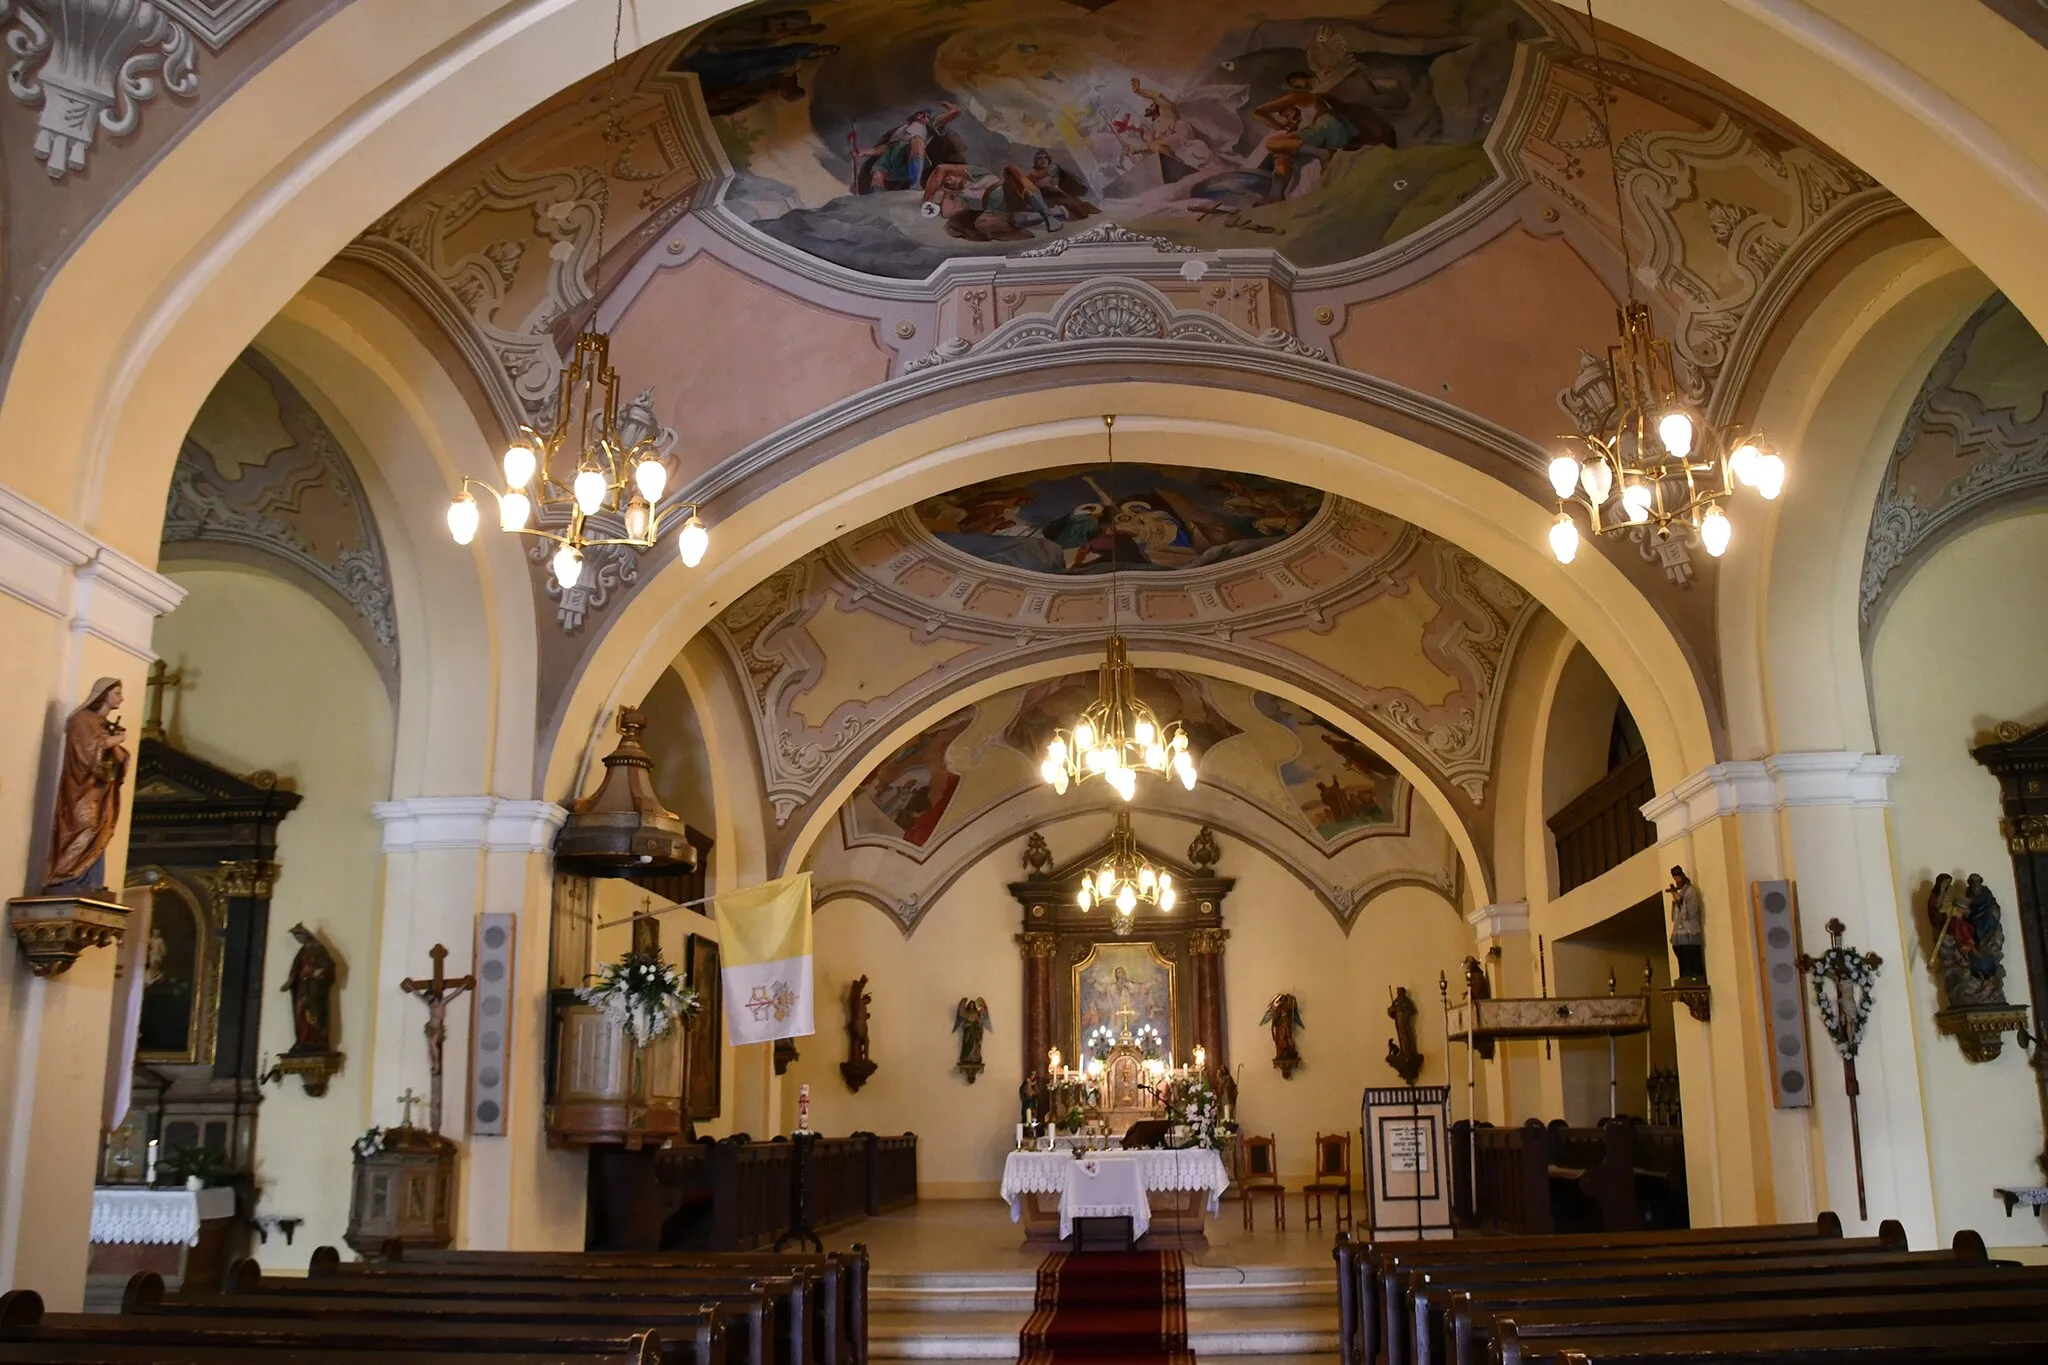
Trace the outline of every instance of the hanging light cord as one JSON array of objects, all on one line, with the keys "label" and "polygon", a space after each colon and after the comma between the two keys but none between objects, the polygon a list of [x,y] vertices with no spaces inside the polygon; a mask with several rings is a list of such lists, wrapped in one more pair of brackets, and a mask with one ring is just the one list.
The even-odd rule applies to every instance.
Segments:
[{"label": "hanging light cord", "polygon": [[602,283],[602,262],[609,195],[609,162],[612,145],[618,136],[617,95],[624,0],[617,0],[606,95],[607,103],[604,137],[605,151],[599,167],[600,179],[592,279],[593,323]]},{"label": "hanging light cord", "polygon": [[1613,89],[1600,74],[1603,64],[1600,56],[1597,20],[1594,15],[1592,0],[1587,0],[1586,7],[1595,85],[1598,93],[1603,140],[1609,151],[1611,178],[1617,215],[1617,229],[1624,266],[1624,284],[1627,303],[1635,303],[1632,261],[1626,235],[1626,217],[1619,159],[1619,150],[1614,138],[1609,103]]},{"label": "hanging light cord", "polygon": [[[1120,630],[1120,604],[1117,589],[1119,563],[1116,520],[1115,495],[1105,487],[1104,495],[1108,502],[1104,510],[1107,516],[1111,543],[1111,562],[1112,636]],[[1114,415],[1105,415],[1107,476],[1113,484],[1114,456]]]}]

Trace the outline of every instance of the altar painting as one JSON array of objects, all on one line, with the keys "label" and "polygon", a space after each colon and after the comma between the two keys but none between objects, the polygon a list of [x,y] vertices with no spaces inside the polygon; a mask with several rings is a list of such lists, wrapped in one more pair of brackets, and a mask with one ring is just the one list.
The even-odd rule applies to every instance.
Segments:
[{"label": "altar painting", "polygon": [[1378,827],[1399,825],[1409,793],[1408,784],[1390,762],[1345,731],[1303,707],[1271,694],[1255,691],[1252,702],[1263,716],[1289,729],[1298,744],[1295,753],[1278,764],[1278,776],[1309,827],[1326,843],[1346,840],[1348,836]]},{"label": "altar painting", "polygon": [[1098,1028],[1107,1028],[1112,1036],[1120,1036],[1127,1029],[1134,1035],[1147,1028],[1157,1031],[1162,1057],[1174,1057],[1175,1038],[1174,1027],[1176,999],[1174,964],[1159,955],[1153,943],[1098,943],[1074,968],[1075,1031],[1073,1035],[1077,1052],[1085,1049],[1084,1040]]},{"label": "altar painting", "polygon": [[1306,268],[1366,256],[1439,220],[1497,175],[1484,145],[1507,95],[1519,43],[1542,30],[1514,0],[929,0],[911,7],[894,0],[769,0],[706,27],[675,58],[673,70],[695,76],[717,138],[736,173],[722,202],[768,235],[841,266],[894,278],[923,278],[948,257],[1027,251],[1107,222],[1203,250],[1272,247]]}]

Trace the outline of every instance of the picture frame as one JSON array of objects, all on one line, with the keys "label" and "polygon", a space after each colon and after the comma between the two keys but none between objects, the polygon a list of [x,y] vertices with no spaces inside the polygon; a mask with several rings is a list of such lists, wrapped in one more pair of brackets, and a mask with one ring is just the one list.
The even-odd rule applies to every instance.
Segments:
[{"label": "picture frame", "polygon": [[704,935],[690,934],[684,949],[684,983],[699,994],[700,1012],[688,1031],[688,1066],[685,1103],[693,1123],[719,1118],[722,1111],[723,1001],[720,943]]}]

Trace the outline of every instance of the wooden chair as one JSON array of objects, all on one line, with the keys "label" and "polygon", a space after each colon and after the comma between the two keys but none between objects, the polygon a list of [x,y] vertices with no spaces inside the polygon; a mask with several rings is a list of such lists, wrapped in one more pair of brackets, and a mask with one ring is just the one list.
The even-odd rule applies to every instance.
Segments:
[{"label": "wooden chair", "polygon": [[1248,1231],[1254,1228],[1253,1205],[1255,1198],[1271,1196],[1273,1204],[1275,1229],[1285,1230],[1285,1188],[1278,1178],[1276,1147],[1274,1136],[1245,1136],[1242,1145],[1243,1177],[1240,1187],[1244,1226]]},{"label": "wooden chair", "polygon": [[1331,1196],[1337,1207],[1338,1229],[1343,1230],[1352,1227],[1351,1186],[1351,1137],[1350,1133],[1326,1134],[1318,1132],[1316,1138],[1315,1178],[1303,1188],[1305,1226],[1320,1226],[1322,1222],[1322,1200],[1325,1195]]}]

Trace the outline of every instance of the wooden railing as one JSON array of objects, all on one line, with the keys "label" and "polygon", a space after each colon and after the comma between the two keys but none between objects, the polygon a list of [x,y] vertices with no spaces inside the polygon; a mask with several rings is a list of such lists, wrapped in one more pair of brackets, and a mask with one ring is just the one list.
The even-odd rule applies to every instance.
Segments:
[{"label": "wooden railing", "polygon": [[[806,1190],[810,1229],[825,1232],[917,1201],[917,1140],[914,1133],[885,1138],[863,1133],[848,1137],[757,1143],[744,1136],[672,1146],[653,1153],[649,1169],[592,1149],[591,1209],[622,1210],[590,1222],[593,1249],[746,1251],[771,1246],[793,1227],[799,1184]],[[609,1180],[626,1182],[626,1188],[598,1188]]]},{"label": "wooden railing", "polygon": [[916,1135],[907,1133],[893,1138],[868,1135],[868,1213],[875,1216],[914,1205],[918,1199],[918,1153]]},{"label": "wooden railing", "polygon": [[812,1216],[814,1229],[823,1232],[858,1221],[868,1216],[869,1135],[861,1134],[843,1138],[820,1138],[812,1147]]},{"label": "wooden railing", "polygon": [[1633,1230],[1687,1225],[1682,1135],[1677,1130],[1622,1121],[1584,1130],[1529,1121],[1519,1129],[1455,1124],[1450,1136],[1454,1212],[1463,1226],[1510,1234]]},{"label": "wooden railing", "polygon": [[1605,873],[1656,842],[1656,827],[1641,814],[1641,807],[1655,795],[1648,756],[1640,753],[1596,782],[1546,821],[1556,841],[1560,895]]}]

